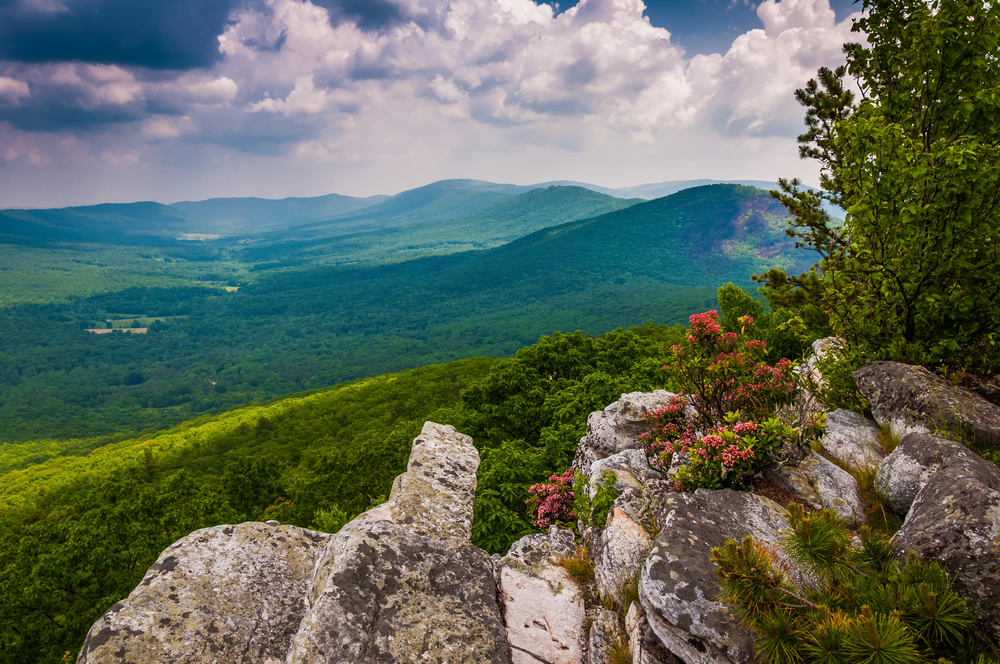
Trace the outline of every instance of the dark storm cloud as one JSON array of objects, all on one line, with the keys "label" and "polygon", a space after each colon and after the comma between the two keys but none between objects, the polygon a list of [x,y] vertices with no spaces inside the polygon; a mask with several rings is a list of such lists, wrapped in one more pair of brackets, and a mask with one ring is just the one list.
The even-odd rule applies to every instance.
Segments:
[{"label": "dark storm cloud", "polygon": [[219,60],[218,39],[237,0],[67,0],[63,1],[0,0],[0,59],[35,63],[73,60],[85,62],[145,67],[152,69],[186,69],[209,66]]},{"label": "dark storm cloud", "polygon": [[89,130],[102,129],[110,125],[137,121],[144,118],[146,114],[134,107],[101,107],[86,111],[74,105],[50,103],[31,103],[16,108],[0,108],[0,122],[5,121],[9,122],[18,129],[30,132],[46,132],[69,131],[73,133],[80,133]]},{"label": "dark storm cloud", "polygon": [[389,0],[317,0],[314,4],[324,7],[329,11],[332,22],[338,23],[344,20],[354,21],[362,30],[381,30],[409,20],[399,8]]}]

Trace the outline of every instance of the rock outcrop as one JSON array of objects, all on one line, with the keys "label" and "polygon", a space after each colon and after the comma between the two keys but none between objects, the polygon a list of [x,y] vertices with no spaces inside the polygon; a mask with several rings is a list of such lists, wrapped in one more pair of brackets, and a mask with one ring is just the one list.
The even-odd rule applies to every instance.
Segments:
[{"label": "rock outcrop", "polygon": [[966,454],[954,454],[932,474],[917,494],[903,525],[894,538],[900,557],[913,550],[921,559],[938,561],[948,574],[955,592],[966,600],[968,608],[976,614],[980,627],[989,633],[1000,634],[1000,577],[998,573],[1000,525],[1000,468],[970,452]]},{"label": "rock outcrop", "polygon": [[584,661],[583,650],[586,640],[584,599],[577,584],[557,562],[558,556],[569,556],[575,553],[574,536],[572,532],[551,526],[548,534],[525,536],[513,544],[507,554],[497,564],[498,575],[508,639],[511,649],[511,664],[536,664],[541,661],[553,664],[579,664]]},{"label": "rock outcrop", "polygon": [[859,524],[865,522],[865,511],[855,478],[849,473],[818,454],[811,452],[795,465],[784,465],[767,467],[763,472],[764,477],[816,508],[830,508],[846,521]]},{"label": "rock outcrop", "polygon": [[874,417],[880,425],[888,426],[900,437],[910,433],[928,433],[962,442],[973,441],[1000,450],[1000,407],[974,393],[941,378],[921,367],[892,362],[881,361],[867,363],[855,371],[853,375],[860,391],[869,400]]},{"label": "rock outcrop", "polygon": [[827,414],[827,429],[821,440],[824,452],[850,466],[860,468],[879,465],[885,453],[880,444],[878,426],[857,413],[842,409],[838,409]]},{"label": "rock outcrop", "polygon": [[[388,502],[365,512],[332,536],[270,522],[216,527],[195,532],[167,548],[130,596],[110,609],[90,630],[79,663],[238,661],[251,664],[418,662],[604,664],[613,648],[627,650],[634,664],[744,664],[755,660],[755,638],[717,598],[718,586],[709,549],[751,534],[780,555],[780,541],[789,527],[783,508],[765,497],[728,490],[674,493],[668,475],[650,467],[638,436],[649,429],[643,414],[668,403],[670,392],[630,393],[588,418],[587,434],[580,442],[573,465],[596,483],[606,469],[616,472],[618,495],[606,523],[585,533],[596,575],[592,590],[614,602],[617,612],[590,607],[592,622],[588,631],[586,597],[557,559],[577,553],[573,532],[553,526],[548,533],[521,537],[504,556],[491,557],[470,543],[478,455],[469,438],[449,427],[428,423],[414,443],[406,472],[395,479]],[[879,422],[908,434],[884,460],[876,426],[852,412],[831,412],[823,452],[849,466],[878,466],[877,485],[906,520],[895,539],[899,550],[940,562],[986,632],[1000,633],[1000,578],[997,557],[1000,534],[1000,470],[960,443],[928,435],[933,429],[960,433],[955,437],[1000,445],[1000,409],[916,367],[878,361],[854,373]],[[857,525],[866,513],[853,476],[824,457],[801,449],[796,461],[766,468],[764,476],[814,507],[828,507]],[[782,561],[792,582],[801,587],[813,581],[789,560]],[[638,604],[625,588],[638,577]]]},{"label": "rock outcrop", "polygon": [[584,472],[588,472],[594,462],[609,457],[625,450],[641,450],[642,446],[638,438],[639,434],[649,432],[649,427],[644,417],[646,413],[667,405],[674,394],[660,389],[651,393],[638,392],[623,394],[619,400],[607,406],[604,410],[591,413],[587,421],[587,434],[581,440],[572,466]]},{"label": "rock outcrop", "polygon": [[639,577],[643,564],[652,545],[652,539],[646,528],[619,508],[614,508],[609,515],[607,523],[594,547],[594,564],[597,589],[600,595],[612,598],[617,602],[623,601],[622,588]]},{"label": "rock outcrop", "polygon": [[710,560],[710,549],[721,545],[730,537],[739,541],[749,534],[774,546],[778,545],[781,531],[789,527],[782,508],[767,498],[726,489],[715,491],[700,489],[693,493],[678,493],[666,499],[660,519],[661,528],[643,568],[639,589],[641,601],[651,628],[664,646],[687,664],[740,664],[753,660],[754,636],[738,623],[726,606],[715,599],[718,592],[714,566]]},{"label": "rock outcrop", "polygon": [[107,662],[144,664],[198,661],[202,655],[210,661],[284,662],[293,638],[310,607],[307,602],[315,568],[331,536],[291,526],[273,526],[259,522],[197,530],[167,548],[128,598],[114,605],[91,628],[77,662],[92,664]]},{"label": "rock outcrop", "polygon": [[912,433],[905,436],[893,452],[887,456],[879,468],[876,477],[876,488],[888,501],[893,510],[902,515],[906,515],[917,495],[935,473],[945,464],[955,457],[967,457],[973,453],[960,443],[922,433]]},{"label": "rock outcrop", "polygon": [[167,549],[129,598],[112,608],[93,627],[78,661],[84,663],[227,661],[268,664],[411,662],[510,662],[505,628],[501,622],[494,571],[489,555],[469,543],[479,456],[470,439],[452,428],[428,422],[415,440],[406,472],[395,480],[389,501],[363,514],[332,536],[292,527],[261,524],[221,526],[193,533]]}]

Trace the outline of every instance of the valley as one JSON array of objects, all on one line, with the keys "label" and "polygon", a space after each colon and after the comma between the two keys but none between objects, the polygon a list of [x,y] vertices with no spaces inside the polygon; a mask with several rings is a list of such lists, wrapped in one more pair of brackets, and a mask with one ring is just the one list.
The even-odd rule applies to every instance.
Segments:
[{"label": "valley", "polygon": [[[615,197],[574,185],[554,184],[521,192],[460,180],[377,200],[297,201],[284,221],[243,234],[250,221],[234,222],[225,207],[256,209],[254,202],[127,206],[76,211],[0,212],[0,296],[0,593],[10,600],[0,607],[0,637],[8,647],[0,661],[55,661],[78,648],[87,626],[131,589],[164,546],[193,530],[222,523],[269,519],[331,532],[386,496],[393,478],[404,469],[411,441],[427,418],[472,434],[481,455],[473,542],[490,551],[504,551],[516,537],[535,530],[524,509],[528,487],[567,466],[588,414],[630,391],[665,387],[661,366],[691,313],[717,306],[719,286],[731,282],[752,292],[751,275],[776,267],[796,272],[813,261],[783,234],[788,214],[762,190],[732,183],[692,187],[655,200]],[[196,223],[192,211],[211,218]]]}]

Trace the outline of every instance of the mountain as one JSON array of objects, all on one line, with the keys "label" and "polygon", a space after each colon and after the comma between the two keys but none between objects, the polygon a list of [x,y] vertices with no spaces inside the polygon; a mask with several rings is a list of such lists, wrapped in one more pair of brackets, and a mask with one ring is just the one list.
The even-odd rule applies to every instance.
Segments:
[{"label": "mountain", "polygon": [[302,198],[293,197],[276,200],[257,198],[217,198],[200,201],[183,201],[170,204],[171,207],[193,217],[215,224],[218,231],[227,234],[248,233],[275,227],[283,227],[352,212],[381,203],[390,197],[383,195],[361,198],[331,194],[325,196]]},{"label": "mountain", "polygon": [[533,189],[517,195],[508,195],[468,216],[427,221],[373,231],[316,239],[285,239],[280,233],[270,240],[257,241],[241,251],[240,256],[244,261],[256,263],[251,269],[258,270],[312,264],[339,264],[363,261],[374,262],[388,260],[396,261],[421,255],[450,253],[495,247],[543,228],[567,222],[596,216],[642,202],[642,199],[624,199],[608,196],[580,187],[551,186],[543,189]]},{"label": "mountain", "polygon": [[336,215],[325,220],[295,225],[288,228],[288,232],[297,236],[337,235],[447,219],[467,217],[520,193],[530,191],[532,187],[491,183],[477,180],[443,180],[421,187],[409,190],[388,198],[380,203],[354,212]]},{"label": "mountain", "polygon": [[[230,294],[214,288],[136,288],[44,305],[21,305],[0,310],[0,366],[12,368],[0,374],[0,420],[5,423],[2,440],[98,435],[163,427],[203,413],[367,376],[474,356],[507,356],[553,330],[599,333],[622,326],[681,323],[692,313],[714,307],[717,287],[730,281],[752,290],[749,276],[777,266],[793,272],[812,263],[811,253],[797,248],[783,233],[787,212],[763,191],[736,185],[710,185],[600,215],[539,230],[500,247],[379,264],[356,264],[259,273],[257,280]],[[107,318],[154,320],[146,334],[92,334],[82,331]],[[198,262],[221,273],[232,259],[228,254]],[[557,189],[533,194],[542,198],[576,193]]]},{"label": "mountain", "polygon": [[[719,182],[711,180],[672,181],[617,189],[570,181],[557,181],[527,185],[502,184],[470,179],[450,179],[436,182],[391,196],[352,197],[335,194],[308,198],[288,198],[277,200],[257,198],[218,198],[201,201],[181,201],[168,206],[149,202],[38,210],[0,210],[0,244],[44,244],[48,242],[85,242],[130,245],[172,244],[174,240],[203,240],[218,236],[230,238],[252,237],[268,242],[282,242],[334,237],[420,224],[458,220],[466,227],[480,215],[510,199],[528,192],[553,187],[583,188],[610,197],[629,200],[659,198],[685,189]],[[737,183],[769,189],[777,185],[769,182],[749,180]]]},{"label": "mountain", "polygon": [[92,242],[131,245],[149,245],[170,244],[175,237],[185,233],[206,233],[199,221],[180,211],[155,202],[137,202],[125,204],[103,204],[91,206],[40,210],[23,210],[13,209],[0,211],[0,243],[37,245],[52,242]]}]

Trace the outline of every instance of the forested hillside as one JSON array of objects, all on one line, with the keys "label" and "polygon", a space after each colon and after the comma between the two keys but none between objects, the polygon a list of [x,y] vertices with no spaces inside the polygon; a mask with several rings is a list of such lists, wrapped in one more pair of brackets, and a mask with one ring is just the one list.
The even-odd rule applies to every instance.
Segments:
[{"label": "forested hillside", "polygon": [[195,528],[265,518],[333,532],[354,515],[385,499],[394,477],[404,471],[412,441],[426,419],[452,425],[473,436],[482,457],[477,495],[475,542],[492,551],[504,549],[521,533],[534,530],[524,504],[530,486],[569,464],[589,413],[628,391],[663,386],[662,360],[684,329],[648,325],[595,337],[580,334],[547,336],[507,360],[471,359],[392,374],[190,422],[169,430],[88,450],[103,440],[33,445],[34,457],[25,458],[21,446],[5,446],[0,456],[0,470],[30,464],[0,476],[0,632],[0,662],[58,661],[66,650],[75,655],[91,622],[133,588],[162,549]]},{"label": "forested hillside", "polygon": [[[496,249],[425,258],[376,266],[345,266],[276,273],[232,293],[206,288],[139,288],[60,303],[12,306],[0,311],[0,417],[6,424],[3,441],[58,437],[75,438],[158,429],[204,413],[362,377],[471,356],[508,356],[547,333],[578,330],[591,333],[647,322],[674,324],[714,303],[716,286],[729,281],[748,285],[748,275],[775,267],[793,268],[809,261],[807,252],[796,252],[783,234],[784,211],[759,190],[731,185],[717,185],[687,191],[591,219],[543,230]],[[146,334],[92,334],[83,330],[109,318],[142,321],[154,318]]]}]

